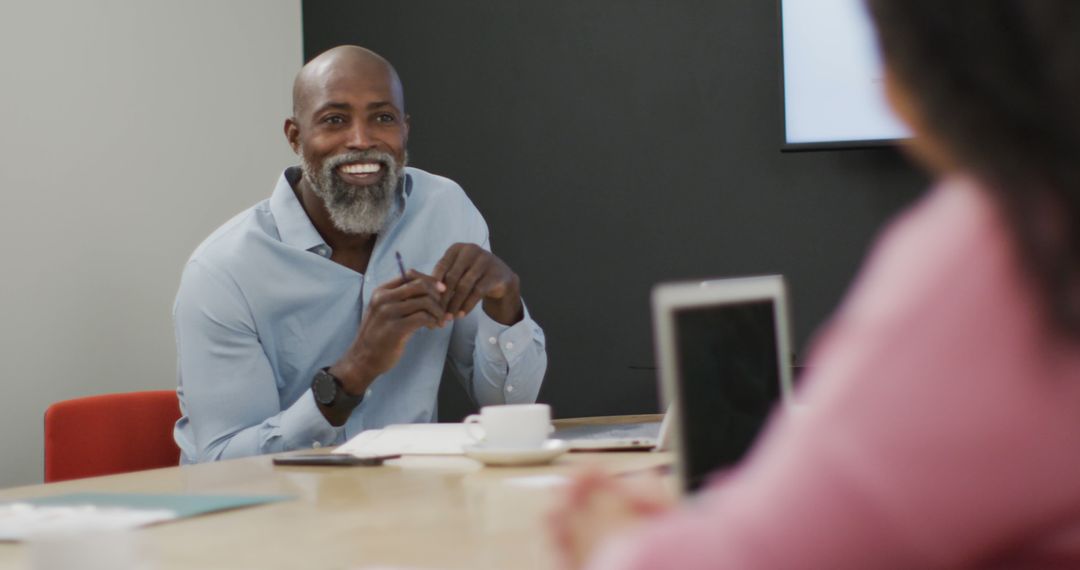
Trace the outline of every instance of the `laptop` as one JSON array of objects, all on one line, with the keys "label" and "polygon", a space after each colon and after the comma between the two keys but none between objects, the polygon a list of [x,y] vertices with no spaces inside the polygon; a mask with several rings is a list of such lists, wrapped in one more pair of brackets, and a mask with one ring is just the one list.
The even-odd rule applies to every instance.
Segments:
[{"label": "laptop", "polygon": [[670,447],[670,425],[673,420],[673,415],[668,413],[659,421],[584,425],[560,428],[555,431],[552,437],[566,441],[571,451],[664,451]]},{"label": "laptop", "polygon": [[662,397],[673,419],[669,431],[676,457],[676,471],[685,492],[692,493],[704,485],[713,471],[736,464],[748,451],[776,405],[792,403],[790,332],[785,282],[781,276],[755,277],[661,284],[654,288],[652,296],[653,320],[659,378]]}]

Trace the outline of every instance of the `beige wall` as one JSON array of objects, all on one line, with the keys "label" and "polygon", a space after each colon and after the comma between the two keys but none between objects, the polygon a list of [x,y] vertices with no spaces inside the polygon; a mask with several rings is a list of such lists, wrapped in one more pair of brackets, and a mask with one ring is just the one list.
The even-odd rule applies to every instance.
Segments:
[{"label": "beige wall", "polygon": [[50,402],[89,394],[175,387],[175,354],[169,313],[182,265],[195,246],[221,222],[269,194],[280,170],[293,161],[280,129],[289,109],[290,80],[302,61],[300,0],[4,0],[0,5],[0,187],[0,454],[0,487],[39,482],[42,475],[42,414]]}]

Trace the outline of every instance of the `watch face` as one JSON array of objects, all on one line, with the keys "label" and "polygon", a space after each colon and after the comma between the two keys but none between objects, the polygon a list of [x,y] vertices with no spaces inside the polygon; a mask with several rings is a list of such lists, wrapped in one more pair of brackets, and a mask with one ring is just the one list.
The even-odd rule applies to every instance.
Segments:
[{"label": "watch face", "polygon": [[320,370],[313,379],[312,388],[315,399],[319,404],[326,405],[332,405],[336,399],[338,388],[334,377],[324,370]]}]

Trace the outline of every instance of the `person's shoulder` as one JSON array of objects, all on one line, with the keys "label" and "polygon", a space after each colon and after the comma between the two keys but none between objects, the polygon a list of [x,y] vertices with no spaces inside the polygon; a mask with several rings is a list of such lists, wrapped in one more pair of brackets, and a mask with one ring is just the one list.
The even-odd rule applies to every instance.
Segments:
[{"label": "person's shoulder", "polygon": [[488,239],[486,220],[460,185],[451,179],[408,166],[409,192],[406,201],[406,218],[410,227],[423,227],[426,235],[433,236],[441,236],[449,241],[447,245],[454,242],[465,242],[486,243]]},{"label": "person's shoulder", "polygon": [[194,262],[205,266],[216,267],[227,267],[231,261],[244,256],[246,250],[273,232],[273,219],[270,209],[269,199],[264,199],[234,216],[215,230],[197,246],[189,259],[189,264]]},{"label": "person's shoulder", "polygon": [[938,184],[930,193],[892,222],[879,239],[858,278],[844,312],[879,319],[891,319],[929,307],[951,306],[955,308],[969,307],[973,301],[1001,299],[1021,281],[1022,268],[1017,258],[1014,240],[1001,210],[986,189],[977,181],[964,177],[955,177]]},{"label": "person's shoulder", "polygon": [[464,189],[455,181],[443,176],[431,173],[421,169],[409,166],[405,169],[410,180],[409,199],[452,201],[450,200],[469,201]]},{"label": "person's shoulder", "polygon": [[461,185],[449,178],[431,173],[418,168],[407,167],[406,171],[410,179],[409,194],[407,200],[410,209],[417,213],[425,212],[436,213],[454,213],[466,219],[474,219],[482,222],[482,216]]}]

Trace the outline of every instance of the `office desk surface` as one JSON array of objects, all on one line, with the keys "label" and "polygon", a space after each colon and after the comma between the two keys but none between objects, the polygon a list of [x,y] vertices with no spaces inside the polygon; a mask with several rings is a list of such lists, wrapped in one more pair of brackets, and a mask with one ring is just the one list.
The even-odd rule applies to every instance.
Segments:
[{"label": "office desk surface", "polygon": [[[170,522],[136,531],[161,570],[185,568],[315,568],[530,569],[552,569],[556,564],[543,523],[562,476],[592,464],[617,473],[654,468],[672,462],[668,453],[570,453],[543,467],[493,468],[463,457],[404,457],[380,467],[274,467],[266,456],[1,490],[0,501],[77,492],[110,492],[236,494],[278,494],[294,496],[294,500]],[[0,544],[0,568],[27,568],[25,547],[20,544]],[[560,426],[654,419],[658,416],[626,416],[616,419],[604,418],[557,421]]]}]

